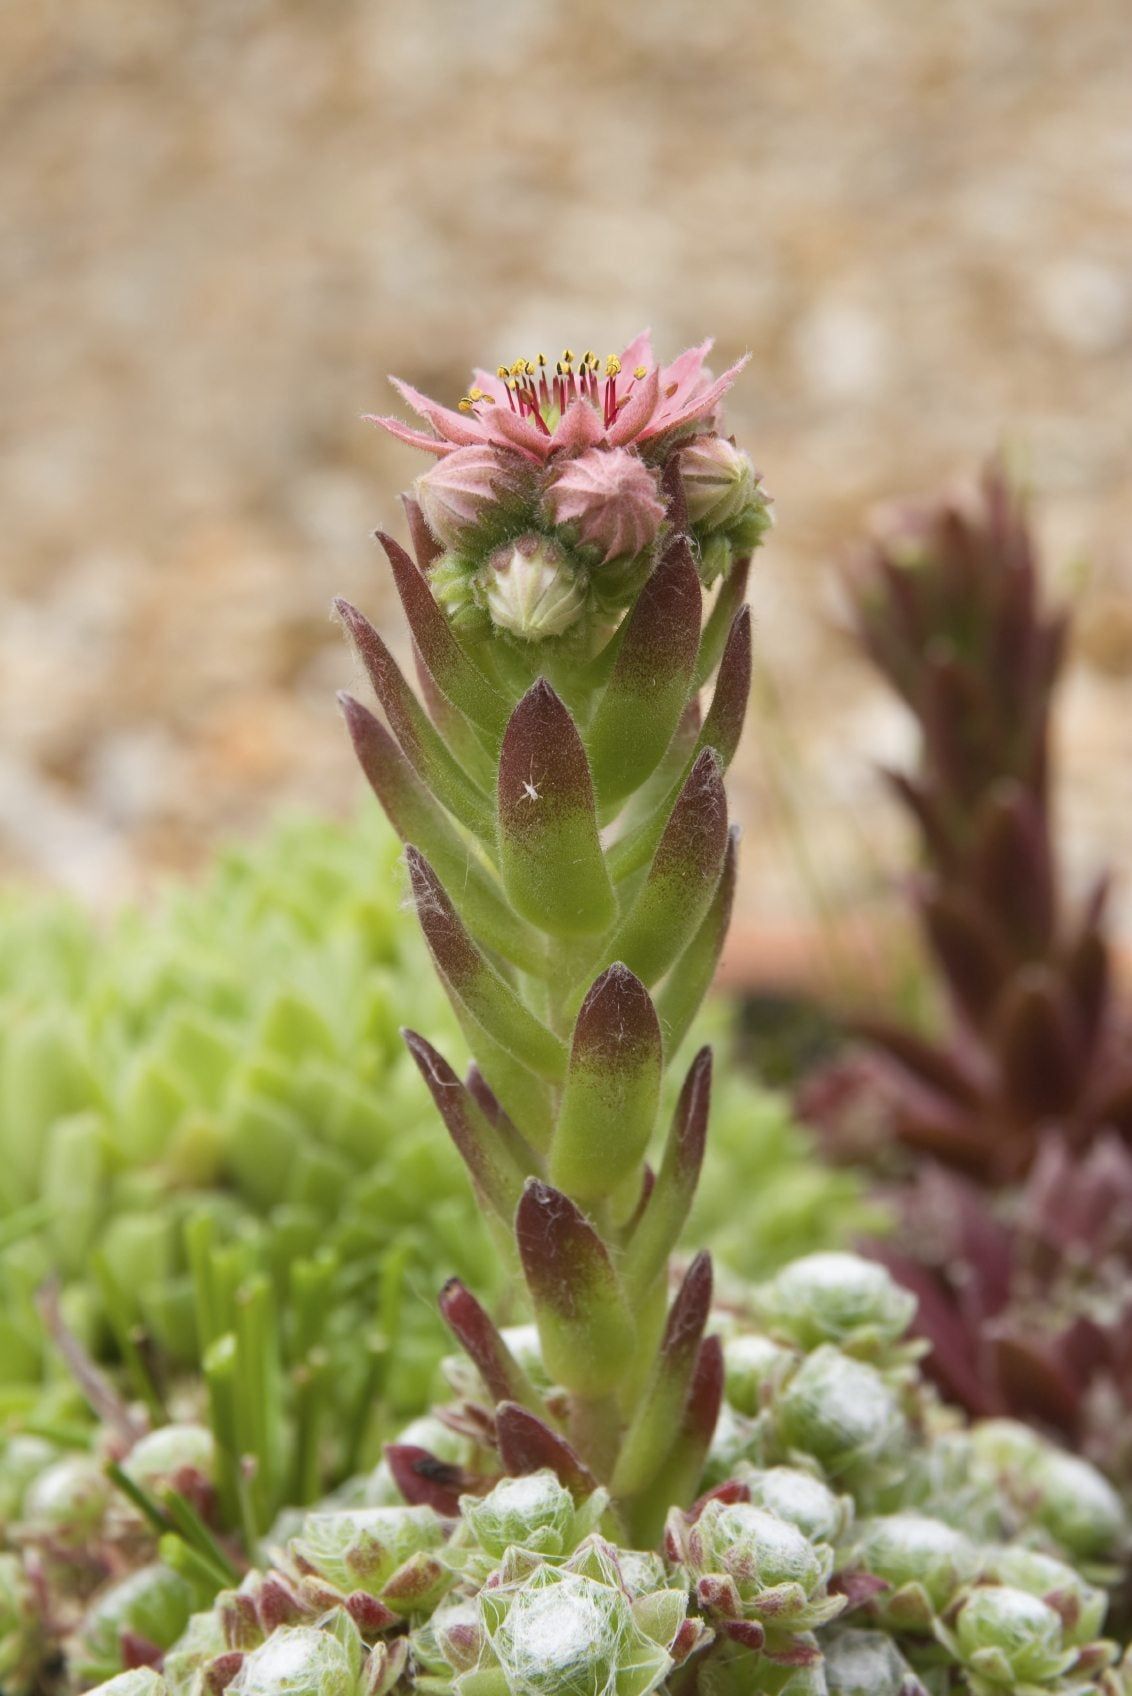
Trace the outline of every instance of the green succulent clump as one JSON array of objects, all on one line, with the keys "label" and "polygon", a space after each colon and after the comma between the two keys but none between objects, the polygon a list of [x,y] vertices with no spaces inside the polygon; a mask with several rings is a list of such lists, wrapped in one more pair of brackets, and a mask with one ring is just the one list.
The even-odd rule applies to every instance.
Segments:
[{"label": "green succulent clump", "polygon": [[[408,1428],[381,1467],[300,1520],[270,1561],[196,1617],[165,1659],[161,1686],[105,1685],[99,1696],[252,1696],[287,1690],[329,1696],[395,1691],[400,1696],[630,1696],[775,1692],[810,1696],[1127,1696],[1115,1646],[1102,1636],[1108,1597],[1073,1552],[1087,1544],[1094,1561],[1118,1558],[1130,1534],[1098,1474],[1041,1439],[992,1422],[966,1430],[939,1403],[906,1350],[907,1315],[897,1286],[870,1264],[844,1255],[836,1283],[824,1256],[796,1262],[750,1293],[746,1308],[759,1319],[734,1319],[724,1344],[728,1398],[691,1507],[672,1507],[660,1548],[632,1548],[610,1491],[549,1465],[502,1472],[483,1385],[464,1359],[447,1363],[458,1398],[444,1413]],[[508,1332],[507,1345],[551,1408],[561,1396],[528,1333]],[[1080,1468],[1080,1523],[1057,1519],[1063,1464]],[[408,1506],[397,1497],[396,1476],[431,1482],[432,1504]],[[957,1467],[967,1476],[966,1498],[952,1488]],[[815,1361],[823,1396],[810,1395]]]},{"label": "green succulent clump", "polygon": [[[303,1259],[332,1257],[335,1317],[353,1331],[363,1299],[375,1327],[372,1291],[391,1255],[402,1257],[405,1282],[431,1288],[438,1264],[491,1280],[494,1263],[397,1031],[406,1015],[453,1026],[411,922],[402,913],[403,877],[393,834],[371,815],[360,827],[296,821],[253,848],[225,854],[200,886],[171,890],[153,910],[123,913],[105,932],[59,900],[0,907],[0,1368],[5,1402],[18,1406],[43,1369],[44,1345],[33,1293],[51,1272],[62,1277],[64,1313],[85,1344],[101,1356],[117,1352],[120,1335],[138,1325],[171,1370],[199,1362],[201,1342],[186,1224],[207,1214],[217,1245],[235,1244],[267,1272],[281,1301],[294,1300],[291,1271]],[[422,1302],[408,1301],[387,1395],[406,1412],[423,1400],[438,1333]]]},{"label": "green succulent clump", "polygon": [[[45,1276],[61,1274],[66,1318],[96,1355],[118,1353],[115,1331],[140,1325],[172,1369],[198,1363],[200,1340],[186,1223],[206,1214],[220,1243],[235,1241],[269,1272],[284,1304],[293,1299],[288,1266],[307,1255],[334,1256],[334,1313],[341,1332],[353,1331],[362,1305],[372,1326],[374,1276],[395,1261],[407,1291],[431,1296],[439,1274],[456,1273],[491,1291],[500,1280],[491,1250],[442,1127],[398,1034],[406,1019],[459,1036],[404,900],[400,842],[375,812],[356,825],[294,820],[254,847],[225,853],[201,886],[170,891],[154,911],[125,913],[106,933],[61,899],[0,901],[0,1406],[26,1407],[52,1364],[33,1299]],[[717,1091],[715,1157],[709,1156],[694,1230],[718,1239],[724,1263],[757,1275],[812,1241],[841,1242],[869,1219],[854,1182],[819,1166],[783,1102],[732,1077]],[[428,1299],[400,1302],[397,1349],[384,1391],[402,1414],[424,1405],[444,1334]]]}]

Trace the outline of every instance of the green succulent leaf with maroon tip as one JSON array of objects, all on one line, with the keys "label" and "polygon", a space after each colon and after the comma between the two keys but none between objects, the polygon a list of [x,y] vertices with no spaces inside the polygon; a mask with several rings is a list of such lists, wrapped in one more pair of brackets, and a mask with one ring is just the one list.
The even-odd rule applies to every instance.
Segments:
[{"label": "green succulent leaf with maroon tip", "polygon": [[566,1047],[527,1007],[475,945],[430,865],[416,849],[410,847],[406,854],[418,916],[433,959],[449,993],[493,1039],[539,1075],[557,1081],[565,1075]]},{"label": "green succulent leaf with maroon tip", "polygon": [[721,877],[728,839],[727,806],[720,760],[713,750],[705,749],[698,757],[682,789],[654,855],[647,877],[625,918],[609,942],[608,952],[625,963],[648,986],[658,981],[692,939],[710,907]]},{"label": "green succulent leaf with maroon tip", "polygon": [[703,626],[693,678],[693,688],[697,691],[703,687],[720,663],[722,654],[736,615],[744,601],[750,573],[750,557],[745,557],[738,560],[719,588],[715,602]]},{"label": "green succulent leaf with maroon tip", "polygon": [[486,844],[494,840],[494,824],[488,799],[470,779],[448,749],[409,686],[384,642],[363,615],[341,598],[334,605],[343,620],[404,755],[425,786],[465,827]]},{"label": "green succulent leaf with maroon tip", "polygon": [[433,535],[426,522],[419,503],[411,494],[403,493],[400,498],[406,517],[418,569],[424,574],[443,551],[442,546]]},{"label": "green succulent leaf with maroon tip", "polygon": [[557,936],[583,936],[607,929],[615,914],[615,901],[599,840],[592,783],[585,750],[571,715],[545,679],[539,679],[517,705],[504,733],[498,768],[498,835],[501,870],[508,895],[519,913],[533,926]]},{"label": "green succulent leaf with maroon tip", "polygon": [[[541,1156],[549,1146],[555,1113],[554,1087],[516,1056],[512,1048],[505,1045],[509,1038],[499,1042],[469,1012],[462,1003],[453,1001],[453,1008],[458,1024],[470,1050],[475,1052],[483,1078],[511,1122],[522,1127],[523,1140]],[[565,1070],[566,1051],[563,1045],[563,1075]]]},{"label": "green succulent leaf with maroon tip", "polygon": [[640,1502],[634,1517],[634,1535],[640,1543],[651,1543],[660,1537],[668,1504],[690,1499],[696,1491],[718,1422],[723,1401],[725,1378],[723,1347],[719,1337],[711,1335],[700,1343],[678,1426],[668,1452],[655,1480]]},{"label": "green succulent leaf with maroon tip", "polygon": [[622,1275],[633,1302],[646,1297],[676,1243],[689,1214],[704,1155],[710,1106],[712,1059],[710,1048],[701,1049],[691,1064],[678,1100],[659,1172],[631,1236],[622,1261]]},{"label": "green succulent leaf with maroon tip", "polygon": [[507,721],[508,705],[460,646],[442,609],[437,605],[427,581],[398,542],[380,530],[376,535],[387,555],[406,620],[423,663],[442,695],[474,724],[494,738],[502,734]]},{"label": "green succulent leaf with maroon tip", "polygon": [[661,1031],[651,999],[640,980],[617,961],[598,978],[584,1000],[574,1028],[567,1079],[551,1150],[550,1175],[553,1182],[583,1204],[609,1195],[637,1169],[644,1156],[655,1123],[662,1073]]},{"label": "green succulent leaf with maroon tip", "polygon": [[508,1472],[516,1476],[525,1476],[549,1467],[577,1502],[584,1501],[597,1489],[597,1481],[569,1443],[543,1419],[524,1406],[514,1402],[505,1402],[496,1409],[496,1426],[501,1458]]},{"label": "green succulent leaf with maroon tip", "polygon": [[743,606],[733,622],[709,711],[701,726],[695,726],[685,755],[678,761],[676,777],[669,792],[648,818],[613,844],[607,859],[610,873],[616,883],[648,863],[662,835],[680,791],[697,757],[709,747],[719,755],[724,771],[730,766],[741,736],[750,689],[751,671],[751,629],[749,608]]},{"label": "green succulent leaf with maroon tip", "polygon": [[546,1368],[552,1378],[585,1399],[609,1395],[621,1382],[634,1345],[635,1330],[625,1296],[608,1251],[588,1217],[565,1194],[540,1180],[530,1179],[517,1208],[515,1228],[520,1257],[533,1306]]},{"label": "green succulent leaf with maroon tip", "polygon": [[709,747],[717,752],[726,771],[734,757],[742,732],[750,691],[752,671],[751,609],[744,604],[737,612],[729,632],[719,668],[712,700],[697,741],[696,752]]},{"label": "green succulent leaf with maroon tip", "polygon": [[709,1314],[712,1294],[711,1257],[702,1252],[692,1263],[671,1306],[661,1344],[648,1385],[622,1443],[612,1478],[612,1490],[618,1499],[633,1498],[652,1482],[672,1447],[674,1436],[679,1430]]},{"label": "green succulent leaf with maroon tip", "polygon": [[480,1196],[492,1207],[501,1221],[509,1222],[517,1205],[525,1174],[502,1143],[498,1134],[446,1061],[424,1038],[406,1029],[404,1039]]},{"label": "green succulent leaf with maroon tip", "polygon": [[699,640],[702,594],[687,542],[678,538],[646,584],[630,616],[615,665],[586,738],[600,805],[608,808],[636,789],[654,770],[667,749],[688,699]]},{"label": "green succulent leaf with maroon tip", "polygon": [[468,845],[417,777],[386,728],[362,705],[344,693],[339,698],[354,749],[367,780],[402,841],[421,850],[446,886],[458,891],[459,910],[470,930],[484,945],[500,953],[527,972],[538,972],[543,967],[543,958],[527,927],[520,922],[504,900],[496,879],[481,865]]},{"label": "green succulent leaf with maroon tip", "polygon": [[697,931],[666,977],[655,998],[656,1009],[662,1032],[666,1057],[674,1055],[679,1049],[714,979],[730,924],[736,887],[739,831],[736,825],[729,830],[723,867],[713,899]]},{"label": "green succulent leaf with maroon tip", "polygon": [[461,1281],[453,1277],[444,1287],[439,1302],[441,1315],[477,1369],[490,1396],[496,1403],[513,1402],[536,1414],[545,1413],[543,1401],[486,1311]]}]

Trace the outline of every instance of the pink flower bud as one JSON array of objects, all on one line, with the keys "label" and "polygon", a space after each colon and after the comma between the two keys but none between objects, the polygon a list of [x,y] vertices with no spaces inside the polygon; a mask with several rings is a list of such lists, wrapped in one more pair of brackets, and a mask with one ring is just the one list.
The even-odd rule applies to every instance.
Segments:
[{"label": "pink flower bud", "polygon": [[581,542],[599,549],[602,560],[637,555],[649,547],[657,536],[664,514],[656,474],[635,454],[626,449],[592,447],[566,462],[551,481],[546,498],[555,523],[576,525]]},{"label": "pink flower bud", "polygon": [[475,527],[490,508],[515,501],[522,493],[523,472],[517,456],[495,446],[479,444],[459,448],[441,459],[428,471],[416,479],[413,491],[430,531],[445,548],[457,548],[467,531]]},{"label": "pink flower bud", "polygon": [[748,456],[723,437],[713,434],[706,434],[697,437],[681,449],[679,462],[690,522],[702,524],[712,531],[734,523],[758,497],[756,491],[758,477]]},{"label": "pink flower bud", "polygon": [[530,533],[495,550],[476,580],[494,625],[528,641],[537,642],[563,633],[579,618],[585,606],[586,594],[584,583],[569,562],[565,549],[551,539]]}]

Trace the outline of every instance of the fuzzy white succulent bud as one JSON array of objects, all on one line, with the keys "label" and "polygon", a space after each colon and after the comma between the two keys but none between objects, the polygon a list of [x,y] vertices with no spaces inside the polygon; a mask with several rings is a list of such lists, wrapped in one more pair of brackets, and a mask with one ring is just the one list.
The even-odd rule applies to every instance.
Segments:
[{"label": "fuzzy white succulent bud", "polygon": [[772,1333],[809,1350],[823,1343],[834,1343],[847,1352],[873,1357],[903,1338],[915,1314],[916,1298],[898,1285],[886,1269],[853,1253],[828,1252],[813,1254],[789,1263],[756,1291],[756,1308]]},{"label": "fuzzy white succulent bud", "polygon": [[546,503],[556,524],[574,526],[581,544],[597,550],[601,562],[642,553],[655,542],[665,515],[657,475],[638,455],[624,448],[590,448],[566,461],[554,475],[546,491]]},{"label": "fuzzy white succulent bud", "polygon": [[714,434],[702,434],[686,444],[680,451],[680,469],[690,521],[712,531],[728,528],[739,520],[756,501],[758,477],[749,456],[724,437]]},{"label": "fuzzy white succulent bud", "polygon": [[215,1477],[215,1441],[207,1427],[180,1422],[160,1427],[142,1437],[133,1447],[123,1465],[123,1472],[146,1490],[163,1481],[174,1481],[180,1473],[190,1472],[210,1481]]},{"label": "fuzzy white succulent bud", "polygon": [[1067,1645],[1079,1646],[1098,1637],[1103,1629],[1108,1600],[1104,1591],[1086,1582],[1070,1565],[1017,1543],[992,1549],[985,1561],[985,1575],[1042,1599],[1061,1617]]},{"label": "fuzzy white succulent bud", "polygon": [[279,1696],[282,1691],[289,1696],[354,1696],[361,1663],[360,1644],[342,1640],[341,1632],[298,1626],[276,1630],[262,1646],[247,1656],[228,1689],[232,1696]]},{"label": "fuzzy white succulent bud", "polygon": [[892,1458],[904,1447],[909,1431],[895,1391],[876,1368],[848,1356],[827,1343],[806,1357],[777,1400],[776,1414],[781,1434],[790,1447],[815,1457],[829,1476],[836,1476]]},{"label": "fuzzy white succulent bud", "polygon": [[829,1696],[927,1696],[926,1688],[916,1676],[890,1637],[883,1632],[853,1629],[836,1632],[824,1645],[824,1669]]},{"label": "fuzzy white succulent bud", "polygon": [[874,1600],[874,1611],[880,1619],[898,1629],[930,1633],[936,1616],[944,1611],[962,1585],[972,1582],[979,1568],[979,1552],[963,1533],[933,1517],[915,1513],[897,1513],[861,1523],[852,1558],[869,1574],[884,1581],[890,1588]]},{"label": "fuzzy white succulent bud", "polygon": [[798,1357],[789,1349],[760,1334],[751,1332],[728,1338],[724,1346],[724,1355],[727,1404],[737,1412],[752,1417],[759,1413],[767,1398],[782,1384]]},{"label": "fuzzy white succulent bud", "polygon": [[97,1696],[166,1696],[169,1688],[165,1679],[150,1667],[128,1670],[97,1686]]},{"label": "fuzzy white succulent bud", "polygon": [[171,1647],[187,1626],[197,1598],[194,1588],[180,1574],[157,1562],[134,1572],[102,1592],[86,1616],[79,1637],[71,1652],[71,1673],[83,1690],[126,1669],[126,1645],[131,1642],[162,1652]]},{"label": "fuzzy white succulent bud", "polygon": [[81,1545],[94,1535],[102,1520],[112,1494],[111,1486],[101,1466],[90,1455],[71,1455],[54,1463],[31,1484],[25,1497],[23,1518],[26,1529],[31,1533],[48,1535],[65,1546]]},{"label": "fuzzy white succulent bud", "polygon": [[1128,1515],[1119,1495],[1105,1477],[1087,1461],[1067,1453],[1018,1421],[998,1419],[981,1422],[972,1428],[971,1439],[978,1458],[996,1472],[1004,1489],[1027,1515],[1045,1528],[1071,1560],[1081,1561],[1112,1559],[1129,1533]]},{"label": "fuzzy white succulent bud", "polygon": [[712,1619],[742,1619],[763,1623],[770,1631],[795,1633],[821,1625],[840,1614],[846,1605],[845,1596],[829,1596],[825,1586],[834,1565],[833,1549],[826,1543],[813,1542],[796,1526],[763,1507],[744,1502],[725,1502],[718,1499],[709,1501],[697,1516],[687,1516],[673,1509],[666,1528],[666,1542],[670,1557],[683,1563],[696,1582],[696,1597],[701,1608]]},{"label": "fuzzy white succulent bud", "polygon": [[1059,1678],[1077,1659],[1076,1652],[1065,1648],[1060,1616],[1042,1600],[1007,1585],[979,1585],[970,1592],[949,1627],[937,1623],[936,1635],[977,1681],[973,1687],[983,1691],[1013,1692]]},{"label": "fuzzy white succulent bud", "polygon": [[580,1509],[552,1471],[545,1468],[527,1476],[504,1479],[484,1497],[465,1496],[460,1501],[464,1524],[487,1556],[499,1559],[509,1547],[546,1558],[568,1556],[596,1526],[609,1500],[607,1491],[595,1491]]},{"label": "fuzzy white succulent bud", "polygon": [[736,1472],[736,1478],[747,1487],[752,1503],[765,1508],[796,1527],[812,1542],[834,1543],[842,1538],[852,1517],[853,1503],[850,1497],[836,1495],[823,1481],[812,1474],[793,1467],[777,1466],[763,1470],[741,1465]]},{"label": "fuzzy white succulent bud", "polygon": [[544,1564],[537,1567],[521,1585],[482,1590],[478,1603],[490,1648],[484,1667],[474,1674],[474,1688],[501,1696],[520,1691],[530,1696],[646,1696],[660,1686],[674,1663],[668,1647],[683,1623],[687,1599],[682,1593],[667,1590],[633,1604],[619,1583],[615,1564],[591,1553],[586,1571]]},{"label": "fuzzy white succulent bud", "polygon": [[581,617],[586,601],[586,583],[570,561],[565,549],[552,539],[530,532],[495,550],[473,583],[495,626],[531,643],[562,635]]}]

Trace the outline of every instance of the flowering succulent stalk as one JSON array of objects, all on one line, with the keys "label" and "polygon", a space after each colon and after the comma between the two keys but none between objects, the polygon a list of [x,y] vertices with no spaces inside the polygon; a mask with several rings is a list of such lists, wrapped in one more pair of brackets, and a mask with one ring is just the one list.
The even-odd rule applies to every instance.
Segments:
[{"label": "flowering succulent stalk", "polygon": [[[707,344],[662,369],[642,336],[620,358],[522,362],[477,379],[455,411],[397,385],[431,430],[378,421],[436,458],[406,500],[418,558],[381,535],[413,642],[424,702],[414,694],[381,637],[351,605],[338,606],[386,720],[346,696],[343,710],[363,769],[404,842],[413,900],[434,961],[476,1061],[463,1083],[423,1034],[405,1036],[489,1217],[514,1248],[558,1400],[551,1402],[527,1380],[484,1311],[461,1283],[447,1286],[440,1307],[498,1405],[494,1424],[504,1468],[521,1472],[545,1464],[573,1486],[604,1482],[624,1525],[648,1540],[658,1535],[667,1505],[695,1484],[722,1394],[718,1344],[707,1335],[711,1264],[698,1259],[668,1308],[668,1259],[689,1213],[706,1135],[711,1054],[699,1053],[688,1073],[656,1172],[648,1164],[664,1077],[710,982],[727,927],[737,852],[722,781],[741,732],[750,678],[750,621],[743,599],[748,557],[767,525],[766,503],[748,460],[716,432],[718,405],[739,367],[712,381],[703,370]],[[400,1456],[401,1487],[435,1501],[430,1462]],[[706,621],[702,577],[723,579]],[[715,685],[702,717],[699,692],[714,674]],[[695,512],[684,497],[685,465],[695,490]]]}]

